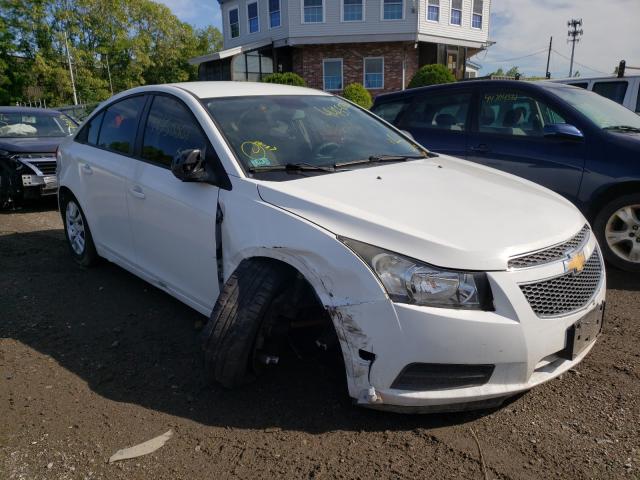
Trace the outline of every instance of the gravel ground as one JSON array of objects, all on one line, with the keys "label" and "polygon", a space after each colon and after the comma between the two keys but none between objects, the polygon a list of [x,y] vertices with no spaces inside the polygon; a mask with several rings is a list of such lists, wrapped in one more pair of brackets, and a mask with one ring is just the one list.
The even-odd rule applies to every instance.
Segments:
[{"label": "gravel ground", "polygon": [[[610,271],[605,333],[585,361],[575,370],[518,398],[497,410],[460,414],[410,416],[363,410],[350,405],[343,374],[323,364],[297,363],[275,371],[268,379],[234,392],[205,382],[197,336],[205,318],[116,266],[106,263],[93,270],[82,270],[74,265],[64,243],[61,221],[53,203],[43,208],[0,214],[0,479],[104,479],[287,478],[494,478],[509,479],[546,478],[640,478],[640,276]],[[151,439],[171,429],[175,434],[162,449],[144,457],[111,464],[105,462],[117,450]]]}]

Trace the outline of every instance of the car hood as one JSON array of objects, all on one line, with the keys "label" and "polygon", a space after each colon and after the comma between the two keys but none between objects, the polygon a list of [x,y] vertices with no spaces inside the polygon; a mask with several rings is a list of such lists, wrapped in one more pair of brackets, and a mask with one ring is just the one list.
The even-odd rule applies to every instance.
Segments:
[{"label": "car hood", "polygon": [[547,189],[522,179],[493,169],[450,157],[441,156],[437,158],[390,164],[282,182],[259,182],[258,191],[263,200],[317,224],[337,235],[351,238],[393,251],[441,267],[470,270],[506,270],[509,257],[550,246],[569,239],[587,222],[579,211],[568,201]]},{"label": "car hood", "polygon": [[5,150],[14,153],[54,153],[59,144],[67,137],[35,138],[27,138],[14,137],[10,138],[0,138],[0,150]]}]

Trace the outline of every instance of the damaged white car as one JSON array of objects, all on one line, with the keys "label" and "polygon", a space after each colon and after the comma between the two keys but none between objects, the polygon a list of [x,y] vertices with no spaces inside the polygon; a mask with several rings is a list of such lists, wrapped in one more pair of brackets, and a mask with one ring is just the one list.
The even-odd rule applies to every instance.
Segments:
[{"label": "damaged white car", "polygon": [[491,406],[561,374],[581,361],[593,346],[602,327],[605,296],[605,273],[599,247],[584,217],[567,200],[535,184],[464,160],[432,154],[381,119],[338,97],[314,90],[268,84],[205,82],[135,88],[119,94],[97,109],[73,138],[64,141],[58,152],[59,204],[71,253],[79,264],[89,267],[101,257],[120,265],[211,318],[204,330],[205,362],[216,380],[230,387],[250,381],[277,363],[291,333],[306,327],[313,344],[329,350],[333,339],[344,360],[349,395],[360,405],[406,411],[458,410]]}]

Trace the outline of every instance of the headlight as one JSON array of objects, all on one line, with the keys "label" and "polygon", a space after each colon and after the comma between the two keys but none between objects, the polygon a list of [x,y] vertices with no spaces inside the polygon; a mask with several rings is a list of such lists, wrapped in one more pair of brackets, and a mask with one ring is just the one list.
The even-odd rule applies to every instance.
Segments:
[{"label": "headlight", "polygon": [[398,254],[361,242],[346,238],[339,239],[364,260],[375,273],[385,288],[392,301],[432,307],[464,309],[493,310],[493,301],[487,277],[485,273],[444,270]]}]

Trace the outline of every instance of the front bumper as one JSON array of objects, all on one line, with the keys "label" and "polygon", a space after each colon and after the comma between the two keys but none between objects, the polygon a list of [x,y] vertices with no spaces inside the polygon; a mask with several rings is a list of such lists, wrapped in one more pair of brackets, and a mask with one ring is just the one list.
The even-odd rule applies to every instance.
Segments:
[{"label": "front bumper", "polygon": [[[568,330],[594,308],[604,308],[606,281],[604,270],[596,291],[587,304],[567,315],[543,319],[536,315],[519,286],[535,280],[553,277],[564,273],[564,265],[560,262],[520,271],[492,272],[488,275],[494,297],[495,312],[422,307],[381,301],[342,308],[337,322],[343,344],[349,343],[351,366],[347,366],[350,393],[360,405],[408,412],[464,410],[498,405],[506,398],[528,390],[562,374],[582,361],[595,344],[595,339],[573,359],[567,359],[562,355],[568,344]],[[392,385],[404,368],[412,363],[458,365],[496,365],[489,380],[480,386],[419,391],[394,389]],[[593,237],[586,248],[590,254],[600,255]],[[373,362],[363,359],[360,350],[371,352],[376,356]]]}]

